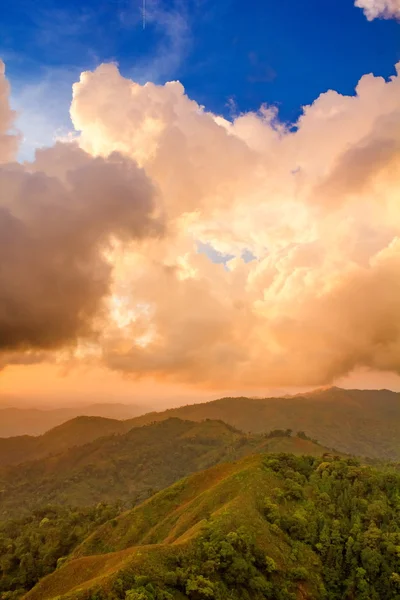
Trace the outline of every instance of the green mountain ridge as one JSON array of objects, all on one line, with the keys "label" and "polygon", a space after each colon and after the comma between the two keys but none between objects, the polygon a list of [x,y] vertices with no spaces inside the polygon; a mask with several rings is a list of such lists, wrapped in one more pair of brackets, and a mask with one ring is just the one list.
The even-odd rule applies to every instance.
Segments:
[{"label": "green mountain ridge", "polygon": [[304,431],[322,444],[345,453],[380,459],[400,460],[400,394],[386,390],[345,390],[334,387],[282,398],[223,398],[205,403],[183,406],[160,412],[151,412],[125,421],[93,416],[80,416],[66,422],[38,437],[27,436],[0,438],[0,467],[10,464],[16,464],[60,453],[71,447],[82,445],[101,437],[113,434],[123,434],[133,428],[175,417],[183,420],[202,421],[206,419],[221,420],[242,431],[258,434],[275,429],[291,429],[295,431]]},{"label": "green mountain ridge", "polygon": [[210,419],[219,419],[245,432],[262,433],[275,429],[291,429],[295,431],[305,431],[311,437],[316,439],[322,444],[345,453],[374,458],[400,460],[400,394],[389,390],[347,390],[333,387],[291,397],[258,399],[242,397],[225,398],[200,404],[189,405],[160,412],[149,413],[129,420],[130,425],[134,427],[173,417],[195,421]]},{"label": "green mountain ridge", "polygon": [[280,454],[245,457],[239,461],[221,464],[181,480],[136,507],[102,525],[85,539],[54,573],[43,579],[24,596],[24,600],[198,600],[202,599],[231,600],[400,600],[400,553],[395,549],[400,541],[400,475],[362,466],[354,459],[321,458]]},{"label": "green mountain ridge", "polygon": [[[295,600],[400,600],[400,493],[399,464],[386,462],[399,457],[399,395],[388,391],[363,391],[332,388],[286,398],[227,398],[146,415],[124,421],[85,416],[72,419],[37,437],[0,438],[0,600],[21,600],[25,592],[27,600]],[[348,456],[356,453],[372,457],[361,462]]]},{"label": "green mountain ridge", "polygon": [[[264,452],[287,452],[320,456],[329,450],[309,440],[295,437],[291,438],[284,435],[268,438],[263,435],[246,435],[224,422],[207,420],[202,422],[183,421],[175,417],[164,421],[130,429],[127,433],[99,438],[87,444],[70,448],[59,454],[13,466],[0,468],[0,519],[29,511],[43,504],[55,504],[77,506],[87,506],[102,502],[112,503],[118,500],[130,506],[145,499],[150,494],[193,472],[209,467],[223,461],[236,459],[253,453]],[[48,433],[54,436],[58,431],[53,430]],[[82,420],[82,427],[86,426],[87,420]]]}]

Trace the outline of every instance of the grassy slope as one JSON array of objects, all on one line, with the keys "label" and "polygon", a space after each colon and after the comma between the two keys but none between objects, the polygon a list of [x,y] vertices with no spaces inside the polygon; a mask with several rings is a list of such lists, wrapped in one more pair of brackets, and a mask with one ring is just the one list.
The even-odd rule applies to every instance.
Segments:
[{"label": "grassy slope", "polygon": [[351,454],[387,459],[400,460],[400,394],[384,390],[347,390],[336,388],[332,388],[306,394],[284,398],[253,399],[249,398],[224,398],[206,403],[185,406],[157,413],[150,413],[130,420],[131,427],[138,426],[172,417],[196,421],[206,419],[220,419],[243,431],[257,433],[266,432],[276,428],[283,429],[289,428],[295,431],[303,430],[310,436],[319,440],[321,444]]},{"label": "grassy slope", "polygon": [[155,491],[166,487],[186,475],[214,465],[222,461],[236,459],[253,453],[266,452],[288,452],[321,456],[327,449],[309,441],[296,438],[277,438],[267,439],[262,436],[248,436],[219,421],[194,422],[171,419],[151,425],[132,429],[126,434],[98,439],[84,446],[73,448],[59,455],[0,470],[0,518],[8,517],[47,503],[67,504],[75,506],[83,506],[122,499],[125,505],[131,506]]},{"label": "grassy slope", "polygon": [[[87,539],[75,552],[72,558],[53,574],[45,578],[25,596],[26,600],[66,600],[79,599],[82,592],[100,585],[106,589],[122,571],[129,569],[138,574],[150,575],[153,581],[162,580],[173,556],[188,551],[207,520],[212,520],[213,527],[225,534],[244,525],[253,533],[257,541],[257,546],[267,552],[283,570],[291,566],[290,550],[284,536],[272,530],[261,514],[264,498],[283,483],[273,473],[265,471],[262,465],[263,456],[252,456],[235,463],[226,463],[189,477],[160,492],[136,508],[123,514],[117,519],[104,525]],[[296,560],[296,566],[318,567],[318,558],[306,548],[301,558]],[[311,587],[317,587],[319,580],[317,573]],[[310,597],[314,594],[311,588]]]}]

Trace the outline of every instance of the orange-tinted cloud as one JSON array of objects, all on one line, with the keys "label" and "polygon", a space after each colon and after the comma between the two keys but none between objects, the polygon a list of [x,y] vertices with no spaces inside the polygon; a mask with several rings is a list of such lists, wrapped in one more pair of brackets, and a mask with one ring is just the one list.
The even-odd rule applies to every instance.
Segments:
[{"label": "orange-tinted cloud", "polygon": [[[93,318],[98,316],[102,308],[102,300],[109,292],[112,268],[104,253],[117,241],[124,243],[160,234],[163,228],[161,215],[156,213],[156,194],[153,184],[131,159],[114,153],[106,158],[90,156],[74,144],[56,144],[53,148],[38,151],[35,162],[25,165],[9,162],[14,156],[17,140],[10,131],[14,114],[8,108],[8,88],[1,63],[0,80],[0,351],[6,352],[56,349],[93,334]],[[21,361],[21,357],[10,357],[11,361]]]},{"label": "orange-tinted cloud", "polygon": [[[123,373],[216,388],[246,389],[267,386],[306,386],[327,384],[361,367],[400,374],[400,329],[397,316],[400,303],[400,211],[398,202],[400,130],[400,76],[387,81],[368,75],[362,78],[352,98],[329,91],[305,109],[294,130],[288,130],[268,106],[230,122],[207,111],[187,97],[180,82],[142,86],[122,77],[115,65],[103,65],[91,73],[84,73],[74,88],[71,116],[79,137],[80,150],[67,143],[37,154],[35,163],[14,170],[22,179],[41,176],[47,183],[40,195],[53,210],[55,244],[63,239],[67,207],[79,207],[79,216],[66,231],[77,242],[66,274],[90,248],[107,272],[86,319],[85,305],[73,305],[73,315],[84,315],[84,324],[98,318],[101,306],[101,328],[89,344],[85,329],[65,322],[65,334],[57,336],[57,348],[68,342],[67,331],[74,331],[73,340],[79,340],[72,360],[98,362]],[[95,283],[90,253],[75,290],[86,298]],[[196,250],[199,241],[233,257],[226,266],[215,264]],[[18,263],[21,282],[36,267],[29,258]],[[25,196],[20,190],[11,207],[31,225],[35,219],[20,212],[18,201]],[[49,290],[44,285],[42,320],[49,309]],[[40,235],[22,256],[35,255],[43,229]],[[161,219],[166,235],[154,236]],[[246,263],[241,257],[245,250],[256,258]],[[20,242],[7,245],[16,255]],[[42,261],[46,270],[53,263]],[[103,244],[103,235],[113,243]]]}]

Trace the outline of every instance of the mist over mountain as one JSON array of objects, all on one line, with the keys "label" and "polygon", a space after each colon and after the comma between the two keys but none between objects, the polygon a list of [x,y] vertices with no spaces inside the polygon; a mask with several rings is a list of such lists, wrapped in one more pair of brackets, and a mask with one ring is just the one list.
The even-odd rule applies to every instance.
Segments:
[{"label": "mist over mountain", "polygon": [[146,407],[134,404],[113,404],[102,403],[100,404],[81,405],[51,409],[39,408],[32,408],[12,407],[0,408],[0,438],[18,436],[30,435],[35,436],[40,435],[52,428],[77,416],[95,416],[116,419],[128,419],[146,412]]},{"label": "mist over mountain", "polygon": [[86,444],[98,438],[128,431],[130,427],[129,421],[125,421],[93,416],[79,416],[65,422],[53,428],[39,436],[20,436],[4,438],[0,438],[0,466],[16,464],[58,454],[72,447]]}]

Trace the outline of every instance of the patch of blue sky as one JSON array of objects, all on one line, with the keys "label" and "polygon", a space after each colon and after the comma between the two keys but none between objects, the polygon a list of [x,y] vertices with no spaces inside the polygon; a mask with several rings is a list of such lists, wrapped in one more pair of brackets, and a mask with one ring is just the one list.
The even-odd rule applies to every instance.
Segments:
[{"label": "patch of blue sky", "polygon": [[[235,254],[228,254],[222,253],[217,250],[210,244],[201,242],[197,242],[197,252],[206,255],[214,264],[223,264],[226,269],[227,263],[234,258],[235,258]],[[240,255],[244,262],[247,263],[256,260],[256,256],[249,250],[245,248]]]}]

